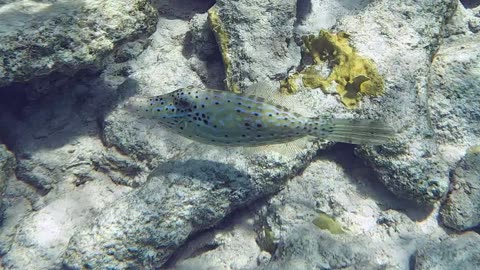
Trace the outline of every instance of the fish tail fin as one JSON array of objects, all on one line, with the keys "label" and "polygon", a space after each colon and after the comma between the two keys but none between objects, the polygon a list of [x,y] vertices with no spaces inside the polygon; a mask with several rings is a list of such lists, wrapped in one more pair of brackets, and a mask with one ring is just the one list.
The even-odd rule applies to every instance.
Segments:
[{"label": "fish tail fin", "polygon": [[355,119],[331,119],[327,120],[321,120],[314,135],[318,137],[333,141],[354,144],[359,144],[378,145],[386,143],[395,136],[395,132],[387,123],[377,120]]}]

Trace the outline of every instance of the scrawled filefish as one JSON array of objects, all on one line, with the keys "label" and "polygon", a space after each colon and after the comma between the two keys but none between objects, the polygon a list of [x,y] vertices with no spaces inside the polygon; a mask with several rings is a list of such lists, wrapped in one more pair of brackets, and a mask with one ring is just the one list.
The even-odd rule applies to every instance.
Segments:
[{"label": "scrawled filefish", "polygon": [[168,94],[146,98],[134,98],[128,102],[126,106],[129,111],[133,111],[147,117],[158,119],[158,123],[185,137],[208,144],[235,146],[253,146],[283,143],[295,140],[309,135],[314,136],[327,140],[356,144],[383,144],[393,137],[394,131],[381,121],[369,120],[327,119],[305,117],[285,107],[258,95],[244,94],[239,94],[227,91],[200,89],[192,87],[178,89]]}]

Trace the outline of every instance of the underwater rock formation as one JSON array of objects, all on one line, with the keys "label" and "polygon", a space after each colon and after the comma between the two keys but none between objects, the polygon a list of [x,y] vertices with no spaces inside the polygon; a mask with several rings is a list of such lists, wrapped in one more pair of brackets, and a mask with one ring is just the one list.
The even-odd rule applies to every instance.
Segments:
[{"label": "underwater rock formation", "polygon": [[296,1],[291,0],[241,1],[219,0],[209,12],[209,19],[216,36],[223,57],[226,70],[226,86],[228,90],[239,91],[255,81],[263,81],[287,74],[288,70],[299,63],[300,57],[300,49],[295,43],[293,34],[296,11]]},{"label": "underwater rock formation", "polygon": [[[271,263],[265,269],[302,269],[355,267],[360,265],[359,269],[375,269],[383,267],[397,269],[404,269],[408,268],[410,254],[427,240],[433,239],[445,233],[434,225],[434,218],[422,225],[417,224],[402,212],[393,209],[404,208],[409,215],[415,215],[414,205],[394,199],[386,189],[378,187],[378,182],[368,180],[371,171],[357,159],[343,156],[335,152],[340,148],[333,148],[331,152],[311,164],[301,175],[290,180],[282,191],[271,198],[261,212],[264,220],[263,226],[272,232],[275,247]],[[321,229],[315,224],[322,212],[335,219],[335,227],[342,226],[342,234]],[[382,256],[389,256],[389,261],[382,261]],[[424,229],[429,230],[428,234],[420,233]],[[333,158],[336,162],[325,160]]]},{"label": "underwater rock formation", "polygon": [[[435,53],[432,64],[431,75],[429,79],[430,85],[428,94],[429,98],[429,112],[437,143],[443,146],[442,152],[448,160],[464,151],[466,147],[478,144],[480,143],[480,129],[478,108],[480,107],[480,71],[479,67],[480,57],[480,35],[466,32],[464,35],[451,35],[445,44]],[[453,161],[458,160],[458,158],[453,158]]]},{"label": "underwater rock formation", "polygon": [[[373,109],[383,112],[376,117],[386,118],[389,123],[396,127],[399,134],[396,141],[391,144],[375,148],[360,147],[356,153],[364,158],[374,169],[379,178],[389,190],[399,197],[415,201],[419,204],[433,204],[444,197],[449,189],[448,166],[440,154],[436,143],[431,137],[432,130],[427,109],[428,104],[427,97],[430,60],[439,44],[438,38],[449,19],[453,16],[456,6],[456,1],[421,2],[406,1],[401,5],[393,7],[384,2],[377,2],[357,16],[348,17],[340,21],[337,27],[350,34],[358,51],[374,60],[385,81],[385,95],[377,101],[372,102],[372,108],[361,107],[360,111],[367,112]],[[402,27],[395,27],[385,21],[395,20]],[[355,35],[355,33],[370,33],[367,35]],[[383,29],[382,33],[373,29]],[[410,14],[412,8],[417,11]]]},{"label": "underwater rock formation", "polygon": [[470,229],[480,225],[480,214],[478,210],[480,207],[480,146],[469,148],[466,155],[458,164],[453,173],[452,180],[452,190],[447,199],[440,213],[444,225],[459,231]]},{"label": "underwater rock formation", "polygon": [[474,232],[469,232],[457,236],[453,236],[442,241],[438,241],[430,243],[416,252],[414,259],[414,270],[424,270],[433,269],[444,270],[457,269],[474,270],[480,268],[480,257],[478,251],[478,247],[480,243],[480,235]]},{"label": "underwater rock formation", "polygon": [[8,178],[9,178],[13,175],[15,167],[15,159],[12,153],[8,151],[4,144],[0,144],[0,224],[3,218],[3,209],[2,205],[3,199],[3,194],[6,188],[6,183]]},{"label": "underwater rock formation", "polygon": [[111,53],[122,43],[150,34],[154,31],[157,18],[157,12],[148,1],[143,0],[133,1],[36,1],[20,0],[3,4],[0,11],[0,59],[2,59],[0,67],[0,87],[12,82],[25,81],[57,71],[68,75],[84,68],[101,69],[103,64],[102,60]]},{"label": "underwater rock formation", "polygon": [[[448,192],[449,173],[470,145],[478,144],[474,88],[464,90],[465,74],[475,72],[476,11],[458,8],[453,18],[457,0],[425,1],[408,0],[394,6],[390,1],[299,0],[235,1],[199,1],[154,0],[154,10],[144,1],[117,2],[81,1],[77,10],[94,25],[77,31],[68,7],[61,20],[32,16],[32,26],[56,23],[62,37],[72,37],[65,46],[48,34],[51,28],[25,29],[24,35],[42,33],[57,46],[49,46],[45,53],[60,48],[59,54],[38,55],[37,49],[47,44],[33,40],[33,62],[25,62],[25,50],[19,50],[18,63],[27,67],[5,73],[3,49],[20,41],[0,44],[1,103],[0,110],[0,138],[16,156],[16,176],[7,179],[3,202],[5,217],[0,229],[1,268],[10,269],[111,268],[152,269],[175,265],[176,254],[180,257],[179,266],[205,265],[222,269],[279,269],[283,266],[342,268],[346,267],[408,269],[411,257],[417,249],[433,239],[452,239],[437,222],[438,202]],[[122,103],[130,97],[160,95],[185,86],[222,88],[226,79],[228,89],[238,91],[256,81],[279,81],[302,69],[301,36],[317,35],[321,29],[331,32],[347,32],[350,36],[349,44],[362,56],[373,61],[384,83],[384,95],[379,97],[364,96],[354,109],[345,108],[339,96],[319,89],[297,88],[298,105],[311,116],[384,119],[399,131],[397,138],[389,144],[372,147],[338,145],[327,155],[322,155],[332,145],[318,140],[306,140],[289,148],[244,149],[217,147],[200,144],[166,131],[153,121],[138,118],[122,109]],[[99,73],[80,73],[61,84],[40,84],[49,93],[33,101],[27,99],[17,106],[6,93],[29,92],[30,82],[6,85],[13,81],[24,81],[54,71],[70,73],[91,65],[104,69]],[[251,208],[253,218],[222,232],[222,222],[246,206]],[[331,217],[344,233],[334,235],[312,223],[322,212]],[[194,241],[192,236],[220,235],[212,241],[207,239],[182,258],[182,250]],[[24,1],[36,7],[58,4],[63,9],[65,1]],[[99,40],[74,38],[98,33]],[[1,13],[13,2],[0,0]],[[123,43],[149,34],[155,31],[148,39]],[[411,203],[434,204],[434,208],[420,207]],[[445,98],[453,102],[444,106],[445,112],[440,111]],[[2,37],[17,34],[0,31]],[[449,96],[451,88],[462,89]],[[317,220],[320,227],[326,228],[323,220]],[[67,51],[74,44],[79,51]],[[231,66],[224,66],[227,54]],[[424,257],[417,255],[419,266]],[[456,203],[452,208],[464,210]],[[474,256],[468,258],[474,266]]]},{"label": "underwater rock formation", "polygon": [[[251,169],[252,165],[233,152],[227,157],[220,153],[210,153],[208,157],[200,157],[183,162],[168,162],[158,167],[150,175],[147,183],[116,202],[114,206],[110,207],[94,222],[93,226],[73,237],[64,256],[64,266],[76,268],[86,265],[94,269],[105,268],[126,268],[133,265],[151,269],[166,262],[170,255],[185,242],[188,237],[198,231],[206,229],[216,224],[235,209],[255,200],[277,191],[281,187],[282,171],[275,167],[269,168],[264,164],[263,170]],[[292,162],[288,169],[295,171]],[[214,155],[219,162],[212,161]]]}]

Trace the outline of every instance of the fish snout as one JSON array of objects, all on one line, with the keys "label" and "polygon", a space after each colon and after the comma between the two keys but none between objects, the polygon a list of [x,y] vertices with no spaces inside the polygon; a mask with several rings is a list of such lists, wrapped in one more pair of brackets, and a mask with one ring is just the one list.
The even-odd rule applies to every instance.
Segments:
[{"label": "fish snout", "polygon": [[146,108],[142,108],[145,107],[143,103],[141,102],[140,98],[130,98],[128,101],[123,104],[122,109],[128,112],[133,113],[137,113],[137,114],[143,111]]}]

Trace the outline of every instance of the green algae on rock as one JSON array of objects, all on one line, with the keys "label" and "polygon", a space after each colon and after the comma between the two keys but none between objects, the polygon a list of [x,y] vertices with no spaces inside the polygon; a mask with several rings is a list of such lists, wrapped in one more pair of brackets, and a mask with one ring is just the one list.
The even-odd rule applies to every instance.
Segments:
[{"label": "green algae on rock", "polygon": [[[349,43],[349,35],[343,32],[336,33],[332,33],[322,30],[318,36],[313,35],[303,36],[304,52],[311,57],[314,65],[308,67],[300,72],[303,84],[307,88],[320,88],[325,91],[334,83],[336,84],[336,92],[340,95],[342,103],[349,108],[356,108],[358,104],[363,96],[370,96],[375,97],[384,94],[384,82],[377,70],[375,63],[370,59],[360,56],[354,48]],[[314,67],[326,63],[332,69],[328,77],[323,77]],[[281,84],[285,85],[282,90],[290,93],[294,93],[296,88],[289,76]],[[297,76],[300,74],[295,74],[291,76]]]},{"label": "green algae on rock", "polygon": [[340,224],[334,219],[328,215],[324,213],[320,213],[312,222],[314,225],[323,230],[328,230],[330,233],[335,234],[341,234],[345,233]]}]

